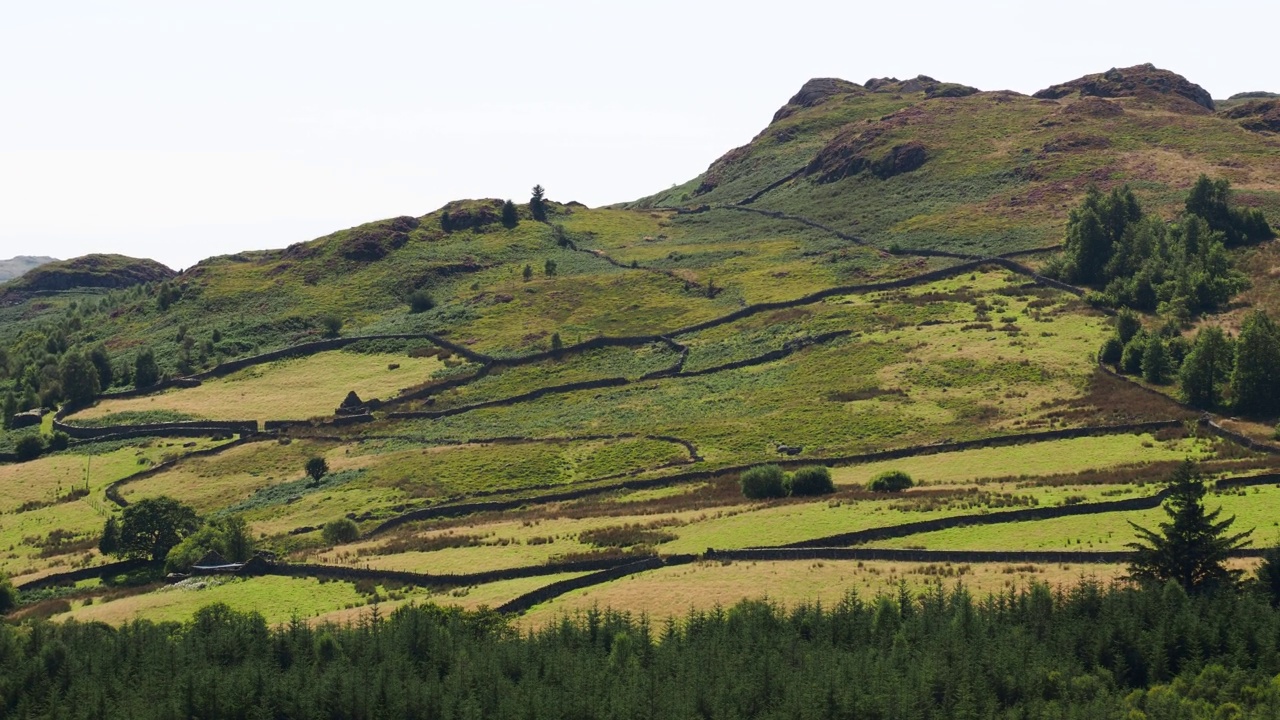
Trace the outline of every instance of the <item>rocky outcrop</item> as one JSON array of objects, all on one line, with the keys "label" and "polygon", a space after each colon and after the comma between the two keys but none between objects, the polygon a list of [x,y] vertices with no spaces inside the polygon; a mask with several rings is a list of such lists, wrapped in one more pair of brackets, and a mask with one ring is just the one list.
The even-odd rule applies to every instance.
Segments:
[{"label": "rocky outcrop", "polygon": [[1280,133],[1280,99],[1267,99],[1263,100],[1250,100],[1223,111],[1219,114],[1227,118],[1237,120],[1242,127],[1253,132]]},{"label": "rocky outcrop", "polygon": [[907,94],[923,92],[927,98],[942,97],[963,97],[978,93],[978,89],[970,86],[954,83],[942,82],[928,76],[920,75],[914,78],[904,81],[890,77],[869,79],[865,85],[866,89],[875,92],[881,92]]},{"label": "rocky outcrop", "polygon": [[414,217],[403,216],[362,226],[349,231],[348,237],[341,242],[339,251],[346,259],[360,261],[372,261],[379,260],[408,242],[410,232],[418,227],[419,221]]},{"label": "rocky outcrop", "polygon": [[1032,96],[1041,99],[1059,99],[1075,95],[1082,97],[1119,98],[1130,97],[1159,102],[1173,109],[1185,112],[1198,112],[1213,111],[1215,107],[1213,99],[1204,88],[1173,72],[1157,68],[1150,63],[1121,69],[1113,68],[1104,73],[1090,75],[1038,91]]},{"label": "rocky outcrop", "polygon": [[913,141],[894,145],[884,153],[878,152],[874,147],[887,129],[881,126],[863,130],[851,129],[841,133],[817,154],[806,169],[806,175],[815,176],[818,183],[830,183],[868,170],[878,178],[884,179],[915,170],[922,166],[928,159],[927,149],[921,142]]},{"label": "rocky outcrop", "polygon": [[863,88],[854,83],[845,80],[834,78],[815,78],[807,81],[795,95],[781,108],[775,113],[772,122],[777,122],[803,108],[813,107],[822,103],[834,95],[854,93],[860,94],[864,92]]}]

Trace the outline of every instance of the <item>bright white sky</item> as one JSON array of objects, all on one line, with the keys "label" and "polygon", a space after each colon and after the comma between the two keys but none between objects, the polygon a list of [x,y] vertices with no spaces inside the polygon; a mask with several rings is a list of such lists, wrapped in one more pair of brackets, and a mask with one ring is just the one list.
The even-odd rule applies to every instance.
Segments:
[{"label": "bright white sky", "polygon": [[724,151],[748,141],[808,77],[834,76],[861,83],[870,77],[926,75],[988,89],[1034,90],[1092,72],[1147,62],[1180,72],[1219,98],[1247,90],[1280,90],[1275,42],[1280,10],[1276,0],[1004,2],[710,2],[658,0],[626,3],[578,0],[451,2],[221,0],[217,2],[2,2],[0,24],[0,258],[23,254],[69,257],[96,251],[151,257],[179,269],[209,255],[285,245],[371,220],[403,214],[420,215],[462,196],[527,198],[530,186],[541,182],[552,199],[599,205],[633,199],[695,176]]}]

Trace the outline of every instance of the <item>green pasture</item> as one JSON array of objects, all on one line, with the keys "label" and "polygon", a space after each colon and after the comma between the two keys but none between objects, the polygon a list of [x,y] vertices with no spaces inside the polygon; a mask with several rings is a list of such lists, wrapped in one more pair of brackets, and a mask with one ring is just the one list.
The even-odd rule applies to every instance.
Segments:
[{"label": "green pasture", "polygon": [[190,452],[219,444],[206,439],[155,438],[79,446],[73,451],[47,455],[26,463],[0,465],[0,486],[6,489],[0,496],[0,571],[19,578],[49,571],[70,569],[72,565],[97,563],[96,539],[106,517],[114,508],[103,495],[106,485]]},{"label": "green pasture", "polygon": [[[1036,521],[958,528],[871,543],[877,547],[890,547],[957,550],[1124,550],[1126,544],[1134,541],[1135,535],[1129,521],[1153,529],[1168,518],[1160,508],[1146,511],[1106,513]],[[1253,530],[1253,547],[1264,548],[1280,543],[1280,487],[1261,486],[1223,494],[1211,494],[1205,499],[1208,509],[1222,508],[1222,520],[1232,515],[1236,518],[1233,531]]]},{"label": "green pasture", "polygon": [[839,485],[864,485],[874,476],[887,470],[901,470],[908,473],[918,485],[966,484],[994,478],[1019,478],[1033,484],[1038,476],[1070,474],[1093,470],[1131,466],[1136,470],[1146,463],[1191,459],[1202,460],[1213,457],[1215,448],[1221,441],[1192,438],[1161,441],[1146,433],[1110,435],[1049,441],[920,456],[833,468],[833,480]]},{"label": "green pasture", "polygon": [[541,627],[554,623],[561,617],[607,607],[656,620],[680,619],[689,611],[730,607],[744,598],[766,599],[786,607],[815,602],[830,607],[838,604],[850,592],[865,598],[881,594],[896,595],[903,584],[911,594],[922,594],[940,585],[952,590],[958,583],[978,596],[1039,582],[1057,586],[1074,585],[1085,579],[1106,583],[1123,575],[1126,568],[1115,565],[1042,565],[863,562],[859,561],[736,561],[732,562],[704,562],[657,569],[562,595],[530,610],[519,622],[525,627]]},{"label": "green pasture", "polygon": [[109,424],[114,417],[126,425],[130,415],[161,412],[180,413],[184,419],[255,420],[295,420],[331,416],[349,392],[354,391],[364,400],[394,397],[400,390],[426,381],[443,366],[437,357],[414,358],[402,353],[363,353],[335,351],[253,366],[224,377],[207,380],[197,387],[171,390],[153,395],[122,399],[105,400],[70,417],[69,422],[91,421],[95,424]]}]

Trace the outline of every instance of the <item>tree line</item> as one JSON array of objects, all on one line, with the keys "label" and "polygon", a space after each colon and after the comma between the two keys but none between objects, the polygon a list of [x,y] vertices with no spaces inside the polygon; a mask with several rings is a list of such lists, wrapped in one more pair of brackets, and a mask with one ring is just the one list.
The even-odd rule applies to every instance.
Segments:
[{"label": "tree line", "polygon": [[33,623],[22,627],[0,626],[0,715],[15,718],[695,718],[937,718],[1274,717],[1280,706],[1280,615],[1263,594],[1187,594],[1176,584],[1127,587],[1085,583],[1057,591],[1041,583],[977,598],[962,587],[864,597],[851,593],[833,606],[805,605],[789,609],[758,601],[693,613],[666,623],[597,610],[524,633],[493,613],[410,605],[383,616],[376,606],[352,626],[310,625],[300,619],[272,628],[258,615],[210,605],[182,625],[139,620],[116,629],[99,623]]},{"label": "tree line", "polygon": [[1104,342],[1099,354],[1100,361],[1113,366],[1122,374],[1139,375],[1148,382],[1159,385],[1176,383],[1182,400],[1193,406],[1206,410],[1227,409],[1250,416],[1273,416],[1280,412],[1280,328],[1264,311],[1256,310],[1246,315],[1236,336],[1232,337],[1219,326],[1205,326],[1191,341],[1184,337],[1173,324],[1166,324],[1157,330],[1146,330],[1137,314],[1123,311],[1116,317],[1114,333]]}]

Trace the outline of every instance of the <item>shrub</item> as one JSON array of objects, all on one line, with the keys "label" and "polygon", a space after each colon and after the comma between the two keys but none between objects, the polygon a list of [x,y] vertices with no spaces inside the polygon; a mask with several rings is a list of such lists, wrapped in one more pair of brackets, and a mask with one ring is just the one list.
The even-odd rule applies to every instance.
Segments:
[{"label": "shrub", "polygon": [[52,451],[61,451],[67,449],[70,438],[67,433],[59,431],[55,431],[51,436],[48,443],[48,448]]},{"label": "shrub", "polygon": [[305,465],[305,470],[306,474],[316,481],[320,479],[329,472],[329,468],[325,459],[319,456],[308,459]]},{"label": "shrub", "polygon": [[740,484],[743,495],[748,498],[755,499],[782,498],[786,496],[785,475],[783,471],[779,466],[770,464],[751,468],[740,475]]},{"label": "shrub", "polygon": [[434,298],[424,289],[417,290],[410,296],[409,301],[412,313],[421,313],[433,309],[436,304]]},{"label": "shrub", "polygon": [[1128,341],[1123,349],[1119,371],[1125,374],[1136,375],[1141,372],[1143,357],[1146,351],[1147,339],[1144,335],[1138,335]]},{"label": "shrub", "polygon": [[813,496],[833,493],[835,489],[829,469],[824,466],[808,466],[796,470],[789,479],[790,494],[794,496]]},{"label": "shrub", "polygon": [[323,337],[328,338],[334,338],[338,337],[343,324],[342,320],[336,316],[331,314],[322,316],[319,320],[323,333]]},{"label": "shrub", "polygon": [[322,538],[328,544],[333,545],[352,542],[358,539],[360,535],[358,527],[355,522],[347,518],[341,518],[327,523],[322,528]]},{"label": "shrub", "polygon": [[45,447],[43,440],[37,435],[28,435],[20,438],[15,444],[15,453],[19,462],[24,462],[32,460],[38,457],[44,451]]},{"label": "shrub", "polygon": [[0,573],[0,615],[6,614],[17,605],[17,591],[7,576]]},{"label": "shrub", "polygon": [[1124,346],[1119,337],[1112,336],[1105,341],[1100,352],[1099,359],[1102,363],[1114,366],[1120,362],[1123,354]]},{"label": "shrub", "polygon": [[872,478],[868,485],[869,490],[875,492],[900,492],[913,486],[914,482],[910,475],[903,471],[897,470],[890,470],[881,473]]}]

